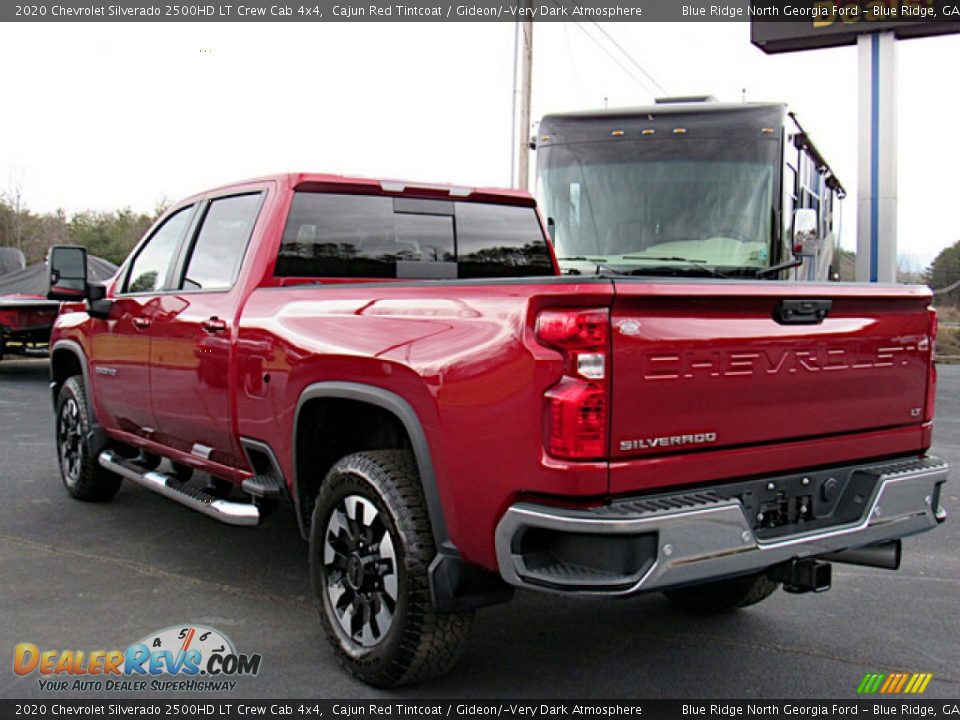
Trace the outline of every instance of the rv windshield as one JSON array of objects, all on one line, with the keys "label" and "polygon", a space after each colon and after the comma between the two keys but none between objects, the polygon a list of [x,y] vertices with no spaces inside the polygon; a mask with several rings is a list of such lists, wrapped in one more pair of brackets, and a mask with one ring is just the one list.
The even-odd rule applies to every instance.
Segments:
[{"label": "rv windshield", "polygon": [[633,274],[688,274],[753,276],[757,269],[769,266],[777,191],[778,145],[775,141],[674,137],[656,140],[589,142],[541,147],[540,151],[540,189],[545,215],[553,221],[556,252],[566,272],[625,272]]}]

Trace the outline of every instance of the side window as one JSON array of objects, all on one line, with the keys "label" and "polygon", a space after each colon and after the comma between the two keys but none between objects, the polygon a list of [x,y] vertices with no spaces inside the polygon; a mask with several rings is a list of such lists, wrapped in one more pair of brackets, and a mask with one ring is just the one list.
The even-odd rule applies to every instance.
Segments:
[{"label": "side window", "polygon": [[210,204],[190,254],[181,286],[185,290],[227,290],[234,284],[261,205],[262,193],[226,197],[213,200]]},{"label": "side window", "polygon": [[456,211],[457,229],[457,246],[460,278],[505,277],[553,275],[554,271],[552,262],[536,212],[532,207],[463,202],[458,202]]},{"label": "side window", "polygon": [[408,243],[398,246],[394,225],[393,198],[377,196],[301,193],[296,193],[291,206],[275,270],[276,276],[345,277],[396,277],[397,252],[412,251],[413,247]]},{"label": "side window", "polygon": [[141,249],[130,267],[124,289],[125,293],[137,293],[154,292],[161,289],[174,258],[177,247],[188,226],[191,217],[192,205],[177,212],[166,220]]}]

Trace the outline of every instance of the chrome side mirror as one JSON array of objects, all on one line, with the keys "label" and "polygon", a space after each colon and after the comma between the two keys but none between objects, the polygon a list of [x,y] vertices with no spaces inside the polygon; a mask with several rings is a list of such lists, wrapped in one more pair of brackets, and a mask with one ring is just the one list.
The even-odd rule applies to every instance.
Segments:
[{"label": "chrome side mirror", "polygon": [[797,257],[812,257],[818,254],[820,247],[820,239],[818,233],[818,221],[816,209],[808,208],[801,208],[794,211],[793,228],[793,254]]}]

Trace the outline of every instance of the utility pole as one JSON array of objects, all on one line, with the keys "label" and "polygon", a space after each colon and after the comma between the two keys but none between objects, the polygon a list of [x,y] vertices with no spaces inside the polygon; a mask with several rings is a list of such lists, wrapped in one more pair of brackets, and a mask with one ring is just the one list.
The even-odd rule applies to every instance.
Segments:
[{"label": "utility pole", "polygon": [[519,35],[520,21],[514,21],[513,50],[512,89],[511,116],[510,114],[511,131],[509,148],[510,158],[510,170],[509,183],[512,188],[517,186],[516,166],[517,162],[517,137],[518,133],[517,104],[519,90],[518,85],[519,41]]},{"label": "utility pole", "polygon": [[521,79],[521,103],[519,129],[519,170],[517,182],[517,187],[523,190],[529,190],[529,177],[531,114],[533,43],[533,22],[530,18],[530,0],[521,0],[520,5],[524,12],[524,19],[521,24],[523,50]]}]

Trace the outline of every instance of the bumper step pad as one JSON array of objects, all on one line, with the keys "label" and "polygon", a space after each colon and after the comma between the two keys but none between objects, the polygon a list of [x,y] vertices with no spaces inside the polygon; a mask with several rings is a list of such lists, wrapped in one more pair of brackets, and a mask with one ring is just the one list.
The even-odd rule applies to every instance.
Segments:
[{"label": "bumper step pad", "polygon": [[259,498],[274,500],[280,498],[284,490],[282,481],[275,474],[269,474],[265,475],[258,475],[245,479],[241,485],[242,489],[249,494]]}]

